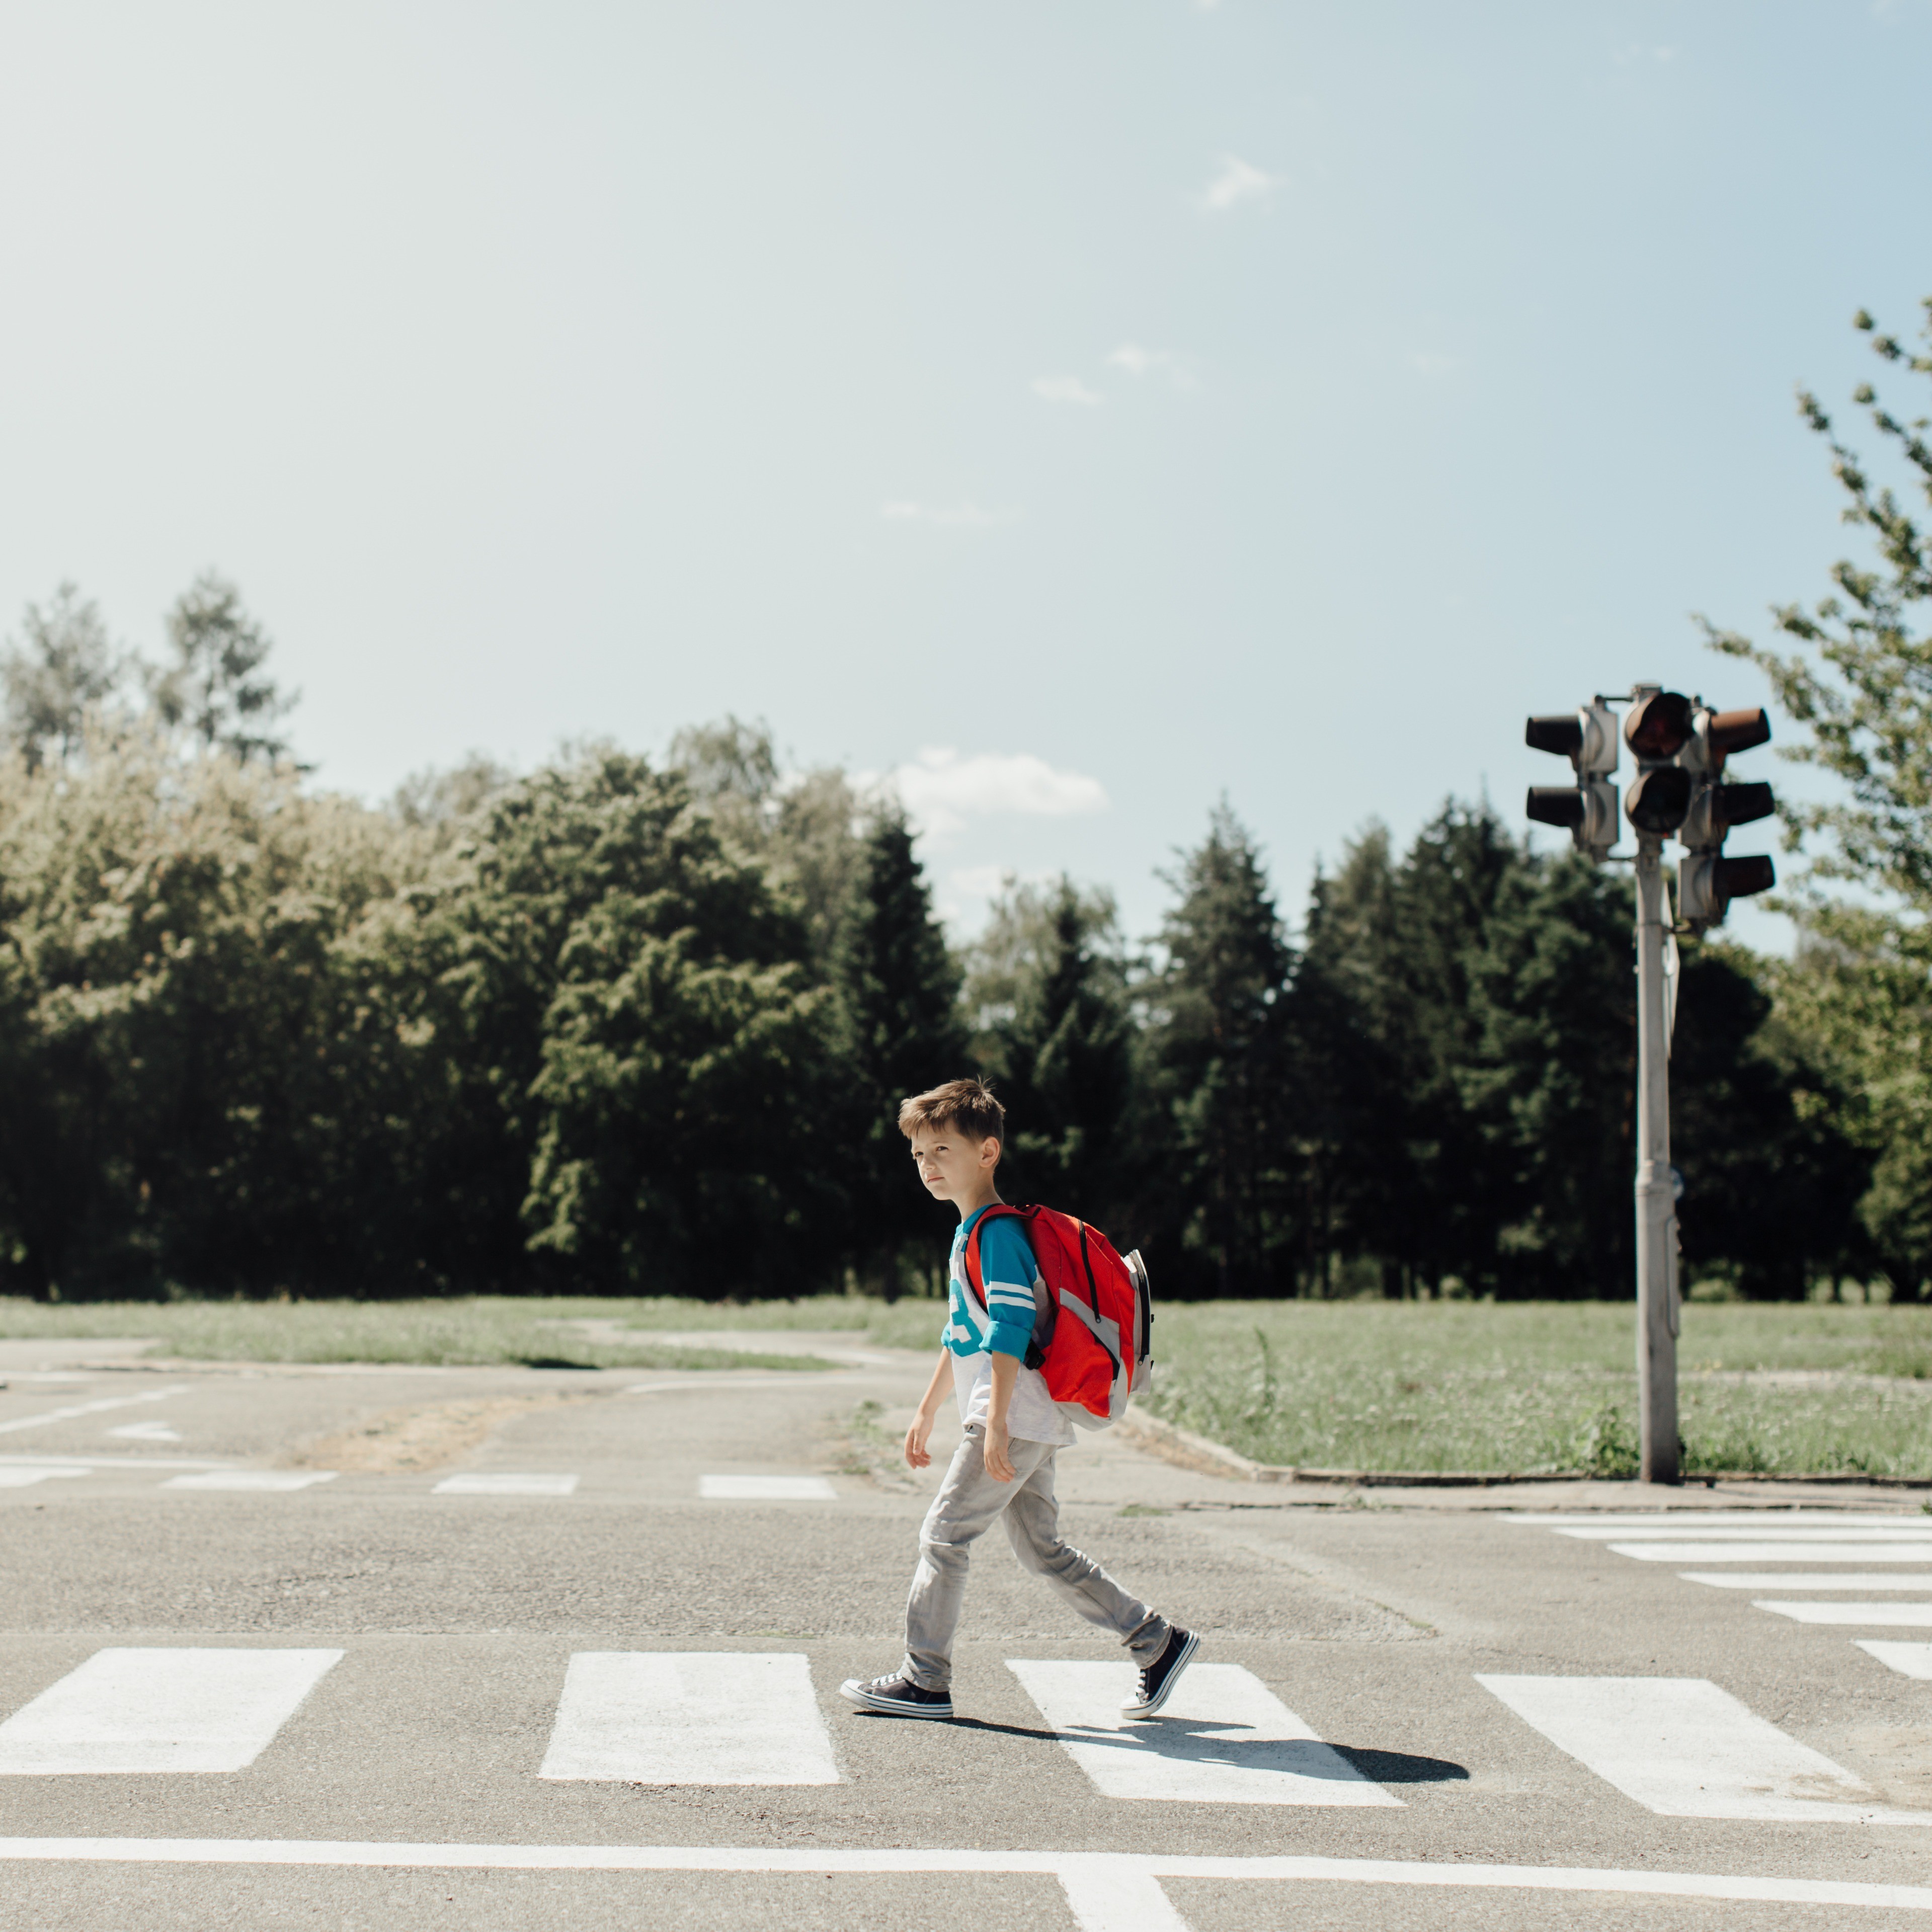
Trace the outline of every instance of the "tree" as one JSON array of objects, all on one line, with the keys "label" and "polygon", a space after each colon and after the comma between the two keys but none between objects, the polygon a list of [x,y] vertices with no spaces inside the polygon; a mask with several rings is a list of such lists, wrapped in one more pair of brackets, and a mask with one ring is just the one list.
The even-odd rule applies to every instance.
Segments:
[{"label": "tree", "polygon": [[[1922,615],[1932,592],[1932,542],[1906,505],[1911,496],[1932,506],[1932,452],[1926,419],[1882,402],[1872,384],[1853,391],[1898,470],[1898,487],[1879,482],[1810,391],[1798,398],[1802,416],[1825,441],[1845,498],[1843,520],[1869,539],[1875,556],[1864,562],[1843,558],[1831,569],[1835,590],[1812,604],[1774,607],[1776,627],[1798,647],[1783,650],[1703,623],[1713,647],[1756,664],[1770,679],[1780,703],[1810,736],[1785,753],[1842,779],[1847,794],[1820,804],[1784,801],[1780,812],[1798,850],[1814,838],[1810,881],[1850,880],[1880,896],[1877,904],[1828,901],[1814,887],[1788,905],[1800,923],[1801,952],[1792,969],[1774,975],[1773,1025],[1788,1040],[1810,1038],[1828,1054],[1839,1114],[1870,1167],[1871,1180],[1858,1209],[1868,1254],[1901,1296],[1932,1288],[1932,1172],[1924,1153],[1932,1112],[1932,644]],[[1861,310],[1854,322],[1891,370],[1932,377],[1932,298],[1927,301],[1921,350],[1910,350]]]},{"label": "tree", "polygon": [[1485,1172],[1460,1266],[1467,1282],[1508,1298],[1619,1298],[1631,1292],[1636,1013],[1628,880],[1568,854],[1553,860],[1522,859],[1504,874],[1469,959],[1468,990],[1474,1030],[1454,1078],[1468,1118],[1474,1162],[1454,1162],[1450,1186],[1468,1186],[1472,1166]]},{"label": "tree", "polygon": [[809,985],[794,908],[772,890],[761,865],[726,846],[711,814],[695,806],[681,778],[610,748],[592,748],[508,788],[485,809],[475,844],[433,912],[414,978],[426,1000],[420,1017],[441,1037],[458,1121],[442,1153],[448,1199],[464,1204],[470,1267],[529,1280],[533,1273],[596,1292],[790,1293],[832,1279],[838,1228],[830,1154],[810,1132],[814,1108],[826,1088],[825,992]]},{"label": "tree", "polygon": [[904,1138],[896,1125],[897,1108],[904,1098],[960,1075],[967,1044],[957,1004],[960,975],[932,910],[930,892],[903,809],[890,804],[877,811],[862,845],[862,872],[842,953],[842,983],[849,1048],[854,1234],[862,1278],[894,1297],[904,1280],[932,1274],[922,1262],[938,1235],[931,1203],[916,1186]]},{"label": "tree", "polygon": [[244,609],[237,587],[212,572],[205,573],[178,598],[167,620],[167,632],[174,659],[156,681],[156,707],[166,724],[183,727],[206,748],[221,748],[239,761],[258,755],[272,764],[286,756],[288,742],[269,729],[296,702],[295,694],[284,694],[262,670],[272,646],[265,631]]},{"label": "tree", "polygon": [[[1847,782],[1850,801],[1783,806],[1783,816],[1797,836],[1823,831],[1834,843],[1814,862],[1819,877],[1850,878],[1897,892],[1921,910],[1932,909],[1932,640],[1913,630],[1914,609],[1932,598],[1932,545],[1890,487],[1875,486],[1862,458],[1834,433],[1832,421],[1813,393],[1800,391],[1799,410],[1810,428],[1827,440],[1833,470],[1847,495],[1843,520],[1870,536],[1879,554],[1876,568],[1842,559],[1831,570],[1838,590],[1808,609],[1796,604],[1774,608],[1777,627],[1803,647],[1786,653],[1703,622],[1714,648],[1754,663],[1770,677],[1780,703],[1811,736],[1785,755],[1822,767]],[[1906,421],[1879,400],[1871,385],[1861,385],[1853,394],[1905,468],[1909,487],[1932,506],[1932,449],[1924,418]],[[1932,376],[1932,353],[1910,353],[1862,310],[1854,321],[1883,361],[1919,375]],[[1932,352],[1932,298],[1927,298],[1924,340]]]},{"label": "tree", "polygon": [[1127,1159],[1132,1141],[1134,1034],[1127,988],[1128,969],[1110,894],[1080,890],[1064,877],[1044,886],[1008,882],[969,955],[964,1003],[973,1031],[972,1058],[1008,1109],[1000,1186],[1008,1198],[1046,1202],[1105,1227],[1125,1246],[1133,1244],[1134,1187]]},{"label": "tree", "polygon": [[64,763],[79,751],[89,714],[111,696],[122,670],[95,603],[80,599],[76,585],[67,581],[58,586],[50,608],[44,610],[29,602],[24,613],[25,646],[11,644],[0,662],[0,692],[4,692],[6,731],[32,770],[51,757]]},{"label": "tree", "polygon": [[1286,998],[1295,963],[1258,847],[1224,802],[1210,816],[1208,836],[1166,879],[1180,897],[1161,928],[1167,962],[1153,989],[1159,1010],[1150,1052],[1155,1064],[1161,1136],[1172,1148],[1166,1178],[1182,1204],[1180,1240],[1222,1296],[1292,1292],[1298,1204],[1284,1159],[1292,1136]]}]

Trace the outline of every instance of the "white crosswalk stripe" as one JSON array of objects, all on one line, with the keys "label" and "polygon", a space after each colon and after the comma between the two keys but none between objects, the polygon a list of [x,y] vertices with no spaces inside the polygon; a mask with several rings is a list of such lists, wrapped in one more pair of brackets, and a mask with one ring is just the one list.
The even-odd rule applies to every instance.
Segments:
[{"label": "white crosswalk stripe", "polygon": [[1195,1664],[1186,1672],[1162,1713],[1151,1720],[1129,1720],[1119,1707],[1135,1687],[1136,1675],[1130,1665],[1084,1661],[1010,1660],[1008,1664],[1071,1756],[1102,1794],[1110,1798],[1241,1804],[1396,1806],[1401,1803],[1323,1742],[1246,1669],[1228,1664]]},{"label": "white crosswalk stripe", "polygon": [[337,1472],[321,1471],[270,1471],[244,1469],[221,1469],[172,1477],[160,1486],[169,1490],[284,1492],[296,1491],[335,1480]]},{"label": "white crosswalk stripe", "polygon": [[1520,1676],[1479,1674],[1476,1680],[1552,1743],[1647,1809],[1662,1816],[1789,1822],[1822,1821],[1932,1824],[1932,1814],[1885,1810],[1854,1775],[1759,1717],[1713,1682],[1698,1678]]},{"label": "white crosswalk stripe", "polygon": [[448,1477],[434,1484],[432,1494],[461,1496],[539,1496],[562,1497],[573,1495],[580,1480],[576,1474],[504,1473],[466,1472]]},{"label": "white crosswalk stripe", "polygon": [[0,1724],[0,1775],[235,1772],[250,1765],[344,1653],[340,1649],[165,1648],[112,1648],[100,1651]]},{"label": "white crosswalk stripe", "polygon": [[1882,1592],[1932,1589],[1932,1571],[1882,1573],[1819,1570],[1763,1572],[1681,1571],[1680,1580],[1722,1588],[1775,1592],[1800,1588],[1815,1591]]},{"label": "white crosswalk stripe", "polygon": [[1752,1607],[1807,1624],[1870,1625],[1932,1628],[1932,1602],[1881,1604],[1878,1603],[1756,1600]]},{"label": "white crosswalk stripe", "polygon": [[0,1467],[0,1488],[28,1486],[50,1479],[66,1477],[76,1478],[85,1476],[88,1472],[82,1467],[15,1466]]},{"label": "white crosswalk stripe", "polygon": [[1606,1546],[1615,1554],[1643,1562],[1708,1564],[1736,1562],[1760,1564],[1798,1561],[1824,1564],[1932,1563],[1932,1539],[1910,1544],[1863,1544],[1846,1541],[1807,1544],[1801,1549],[1789,1543],[1767,1540],[1730,1542],[1713,1540],[1694,1542],[1655,1541],[1613,1543]]},{"label": "white crosswalk stripe", "polygon": [[539,1774],[543,1778],[685,1785],[817,1785],[841,1781],[830,1738],[813,1689],[808,1658],[802,1654],[585,1652],[572,1657],[554,1730]]},{"label": "white crosswalk stripe", "polygon": [[717,1474],[701,1475],[698,1492],[703,1500],[836,1500],[837,1492],[828,1479],[818,1476]]},{"label": "white crosswalk stripe", "polygon": [[1855,1639],[1856,1646],[1898,1673],[1917,1679],[1932,1681],[1932,1642]]}]

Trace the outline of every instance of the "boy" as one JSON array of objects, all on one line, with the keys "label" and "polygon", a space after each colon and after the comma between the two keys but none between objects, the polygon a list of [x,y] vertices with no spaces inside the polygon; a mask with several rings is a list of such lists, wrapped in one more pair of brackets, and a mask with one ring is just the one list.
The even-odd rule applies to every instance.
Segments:
[{"label": "boy", "polygon": [[1057,1450],[1075,1438],[1039,1371],[1024,1366],[1029,1342],[1046,1330],[1048,1304],[1034,1256],[1016,1217],[1000,1216],[988,1224],[979,1241],[985,1306],[970,1286],[964,1260],[968,1237],[983,1212],[1000,1199],[995,1184],[1005,1110],[982,1081],[962,1078],[905,1100],[898,1114],[928,1192],[956,1204],[961,1220],[951,1248],[949,1314],[938,1364],[904,1444],[904,1460],[914,1469],[930,1465],[928,1440],[947,1387],[955,1389],[964,1435],[921,1530],[921,1554],[908,1600],[906,1658],[896,1675],[844,1682],[841,1694],[862,1709],[902,1717],[951,1718],[951,1656],[973,1542],[1000,1518],[1022,1566],[1047,1578],[1084,1618],[1116,1634],[1140,1667],[1138,1688],[1121,1707],[1130,1716],[1150,1716],[1161,1708],[1198,1647],[1198,1638],[1132,1598],[1058,1534],[1052,1474]]}]

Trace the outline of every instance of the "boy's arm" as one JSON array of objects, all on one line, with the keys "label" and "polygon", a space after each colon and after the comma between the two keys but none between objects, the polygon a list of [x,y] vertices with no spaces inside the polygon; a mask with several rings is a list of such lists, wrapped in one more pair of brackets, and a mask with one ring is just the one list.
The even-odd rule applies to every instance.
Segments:
[{"label": "boy's arm", "polygon": [[[939,1404],[953,1384],[953,1358],[950,1350],[942,1345],[938,1364],[904,1442],[904,1457],[910,1468],[921,1468],[928,1466],[931,1460],[927,1445]],[[994,1372],[997,1384],[998,1361],[995,1358]]]},{"label": "boy's arm", "polygon": [[984,1456],[986,1471],[997,1480],[1004,1483],[1014,1480],[1016,1472],[1010,1456],[1007,1416],[1021,1363],[1015,1354],[995,1351],[992,1354],[992,1369]]}]

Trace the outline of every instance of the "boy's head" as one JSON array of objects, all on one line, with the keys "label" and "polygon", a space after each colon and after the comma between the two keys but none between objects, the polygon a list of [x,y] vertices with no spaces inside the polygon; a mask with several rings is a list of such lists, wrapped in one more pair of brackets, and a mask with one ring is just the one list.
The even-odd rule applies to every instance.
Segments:
[{"label": "boy's head", "polygon": [[976,1078],[952,1081],[902,1102],[897,1123],[908,1138],[922,1182],[935,1198],[956,1201],[969,1198],[990,1188],[1000,1154],[1004,1109],[984,1082]]}]

